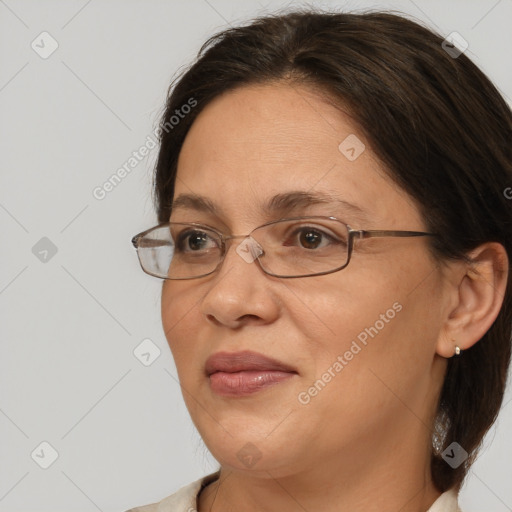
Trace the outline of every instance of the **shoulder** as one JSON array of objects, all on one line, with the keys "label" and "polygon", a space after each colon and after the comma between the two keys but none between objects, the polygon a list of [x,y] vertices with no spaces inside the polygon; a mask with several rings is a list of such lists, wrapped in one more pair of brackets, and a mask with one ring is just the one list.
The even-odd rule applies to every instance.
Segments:
[{"label": "shoulder", "polygon": [[452,488],[441,494],[428,510],[427,512],[462,512],[459,506],[458,499],[458,493],[456,489]]},{"label": "shoulder", "polygon": [[207,485],[215,480],[219,478],[219,470],[193,482],[181,488],[171,495],[158,502],[130,509],[124,512],[195,512],[197,509],[197,497],[200,491]]}]

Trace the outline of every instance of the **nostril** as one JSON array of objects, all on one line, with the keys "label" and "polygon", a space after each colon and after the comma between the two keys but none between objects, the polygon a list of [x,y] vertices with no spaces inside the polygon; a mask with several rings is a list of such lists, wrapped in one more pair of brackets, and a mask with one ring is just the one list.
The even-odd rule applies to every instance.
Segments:
[{"label": "nostril", "polygon": [[208,321],[215,325],[220,326],[221,324],[217,318],[213,315],[211,314],[207,314],[206,317],[207,321]]}]

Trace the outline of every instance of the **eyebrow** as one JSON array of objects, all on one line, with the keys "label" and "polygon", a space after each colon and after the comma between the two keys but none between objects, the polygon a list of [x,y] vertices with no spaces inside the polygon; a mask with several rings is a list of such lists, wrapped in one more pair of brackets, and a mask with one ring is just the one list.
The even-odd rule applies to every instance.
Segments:
[{"label": "eyebrow", "polygon": [[[278,214],[283,215],[292,213],[309,208],[314,205],[330,205],[342,212],[350,215],[357,220],[365,221],[368,220],[368,212],[362,208],[356,205],[324,192],[318,192],[292,191],[275,195],[260,206],[261,212],[269,216]],[[172,203],[171,210],[182,209],[194,210],[200,212],[211,213],[215,214],[222,213],[222,209],[209,199],[201,195],[188,193],[177,196]]]}]

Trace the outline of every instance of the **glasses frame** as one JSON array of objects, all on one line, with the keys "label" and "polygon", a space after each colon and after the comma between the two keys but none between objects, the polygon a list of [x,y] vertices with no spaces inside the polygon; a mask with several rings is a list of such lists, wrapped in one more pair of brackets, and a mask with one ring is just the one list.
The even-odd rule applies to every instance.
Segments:
[{"label": "glasses frame", "polygon": [[[354,239],[365,239],[383,237],[402,237],[439,236],[435,233],[419,231],[399,230],[357,230],[352,228],[347,224],[338,218],[331,216],[300,216],[298,217],[284,218],[268,222],[256,227],[249,233],[245,235],[226,235],[218,230],[206,224],[193,222],[164,222],[143,231],[132,237],[131,241],[134,247],[137,251],[139,262],[143,271],[149,275],[166,280],[185,280],[202,278],[215,273],[221,266],[227,253],[226,244],[228,240],[241,238],[245,239],[251,236],[253,232],[263,227],[281,222],[294,220],[315,219],[332,220],[346,226],[348,232],[347,251],[347,261],[342,265],[332,270],[313,273],[311,274],[286,276],[275,274],[264,269],[260,261],[260,255],[255,258],[261,270],[266,274],[271,276],[285,279],[290,278],[310,277],[329,274],[340,271],[348,266],[353,252]],[[149,233],[157,229],[172,225],[187,225],[205,228],[217,234],[221,242],[221,249],[222,253],[218,265],[211,271],[202,275],[184,278],[174,278],[164,277],[149,271],[144,268],[138,251],[140,240]]]}]

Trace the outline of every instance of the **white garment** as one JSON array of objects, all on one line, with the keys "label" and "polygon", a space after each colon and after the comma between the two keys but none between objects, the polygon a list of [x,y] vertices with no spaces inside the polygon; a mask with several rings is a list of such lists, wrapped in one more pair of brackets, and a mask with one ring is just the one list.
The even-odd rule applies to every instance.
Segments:
[{"label": "white garment", "polygon": [[[197,512],[197,497],[200,491],[210,483],[218,479],[219,472],[215,472],[185,486],[181,488],[173,494],[165,498],[159,502],[130,509],[124,512]],[[458,505],[458,495],[454,488],[442,493],[438,498],[426,512],[462,512]]]}]

